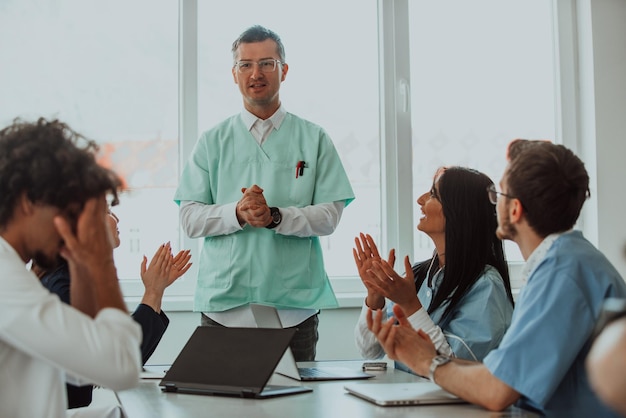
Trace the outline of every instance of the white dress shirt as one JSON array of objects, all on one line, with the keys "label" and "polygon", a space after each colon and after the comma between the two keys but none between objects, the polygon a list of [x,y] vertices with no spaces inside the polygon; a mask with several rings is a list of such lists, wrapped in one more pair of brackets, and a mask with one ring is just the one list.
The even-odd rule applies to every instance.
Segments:
[{"label": "white dress shirt", "polygon": [[0,277],[0,417],[65,417],[67,405],[65,383],[83,384],[91,383],[117,390],[133,387],[138,383],[141,366],[140,346],[141,340],[141,329],[127,313],[113,308],[103,309],[93,319],[64,303],[56,296],[43,287],[35,275],[27,270],[18,253],[0,236],[0,267],[3,273]]}]

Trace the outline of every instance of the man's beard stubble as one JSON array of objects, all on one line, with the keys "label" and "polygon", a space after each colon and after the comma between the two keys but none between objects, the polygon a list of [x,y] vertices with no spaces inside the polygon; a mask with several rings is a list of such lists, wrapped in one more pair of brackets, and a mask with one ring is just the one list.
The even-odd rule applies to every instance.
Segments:
[{"label": "man's beard stubble", "polygon": [[508,212],[505,218],[499,218],[498,223],[499,224],[496,233],[497,237],[501,240],[507,239],[513,241],[517,234],[515,227],[511,224],[510,219]]},{"label": "man's beard stubble", "polygon": [[37,251],[33,257],[33,262],[39,267],[44,270],[49,270],[54,268],[64,259],[59,255],[56,257],[52,258],[39,251]]}]

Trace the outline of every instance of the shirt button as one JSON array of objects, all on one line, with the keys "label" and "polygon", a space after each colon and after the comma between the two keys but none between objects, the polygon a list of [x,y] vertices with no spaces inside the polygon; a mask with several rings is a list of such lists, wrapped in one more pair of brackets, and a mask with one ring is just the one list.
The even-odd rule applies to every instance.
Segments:
[{"label": "shirt button", "polygon": [[429,297],[430,299],[431,295],[431,291],[429,289],[426,293],[428,298]]}]

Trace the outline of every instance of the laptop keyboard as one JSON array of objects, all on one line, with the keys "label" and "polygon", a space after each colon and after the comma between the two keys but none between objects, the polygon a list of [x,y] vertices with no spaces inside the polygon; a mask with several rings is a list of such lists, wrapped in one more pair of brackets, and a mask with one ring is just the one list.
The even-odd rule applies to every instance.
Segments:
[{"label": "laptop keyboard", "polygon": [[318,377],[332,377],[336,376],[336,373],[334,373],[327,371],[315,368],[298,368],[300,375],[303,378]]}]

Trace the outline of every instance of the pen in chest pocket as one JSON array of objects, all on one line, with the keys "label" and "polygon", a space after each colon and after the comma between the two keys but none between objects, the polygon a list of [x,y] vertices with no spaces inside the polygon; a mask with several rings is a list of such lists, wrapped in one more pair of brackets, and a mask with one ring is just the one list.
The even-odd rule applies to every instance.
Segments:
[{"label": "pen in chest pocket", "polygon": [[299,176],[303,176],[304,172],[304,167],[305,169],[306,165],[305,161],[301,161],[298,161],[296,165],[296,170],[295,177],[298,178]]}]

